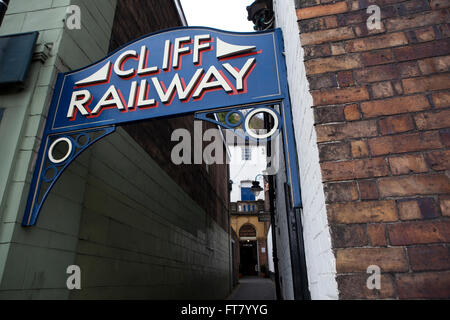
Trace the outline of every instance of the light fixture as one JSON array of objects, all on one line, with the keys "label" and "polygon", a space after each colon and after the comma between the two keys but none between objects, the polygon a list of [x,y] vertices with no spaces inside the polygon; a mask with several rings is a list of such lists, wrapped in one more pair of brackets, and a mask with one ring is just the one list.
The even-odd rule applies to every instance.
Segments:
[{"label": "light fixture", "polygon": [[272,1],[268,0],[255,0],[251,5],[247,7],[248,16],[248,20],[254,22],[254,30],[261,31],[267,30],[273,28],[274,22],[274,15],[272,5]]},{"label": "light fixture", "polygon": [[250,190],[255,197],[258,197],[261,191],[263,191],[263,189],[260,185],[258,181],[254,180],[256,181],[252,181],[252,188],[251,186]]},{"label": "light fixture", "polygon": [[258,197],[259,193],[264,190],[260,185],[259,181],[257,181],[259,177],[263,177],[263,181],[265,181],[265,175],[267,174],[266,170],[263,170],[263,174],[257,174],[252,182],[252,186],[250,189],[250,190],[255,197]]}]

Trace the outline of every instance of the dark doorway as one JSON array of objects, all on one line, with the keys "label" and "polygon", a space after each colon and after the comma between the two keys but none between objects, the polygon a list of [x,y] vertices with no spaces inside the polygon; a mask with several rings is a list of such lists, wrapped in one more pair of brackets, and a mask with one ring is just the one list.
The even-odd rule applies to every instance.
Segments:
[{"label": "dark doorway", "polygon": [[257,263],[258,265],[257,256],[257,241],[245,240],[240,242],[240,273],[244,276],[253,276],[257,275]]}]

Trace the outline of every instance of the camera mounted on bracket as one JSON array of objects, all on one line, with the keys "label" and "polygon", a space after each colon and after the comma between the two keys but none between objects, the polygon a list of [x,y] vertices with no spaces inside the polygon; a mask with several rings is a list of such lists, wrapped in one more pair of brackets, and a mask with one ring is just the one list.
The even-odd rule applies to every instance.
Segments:
[{"label": "camera mounted on bracket", "polygon": [[272,1],[270,0],[257,0],[246,8],[248,12],[248,20],[254,22],[254,30],[259,31],[263,31],[268,30],[273,28],[274,24],[274,15]]}]

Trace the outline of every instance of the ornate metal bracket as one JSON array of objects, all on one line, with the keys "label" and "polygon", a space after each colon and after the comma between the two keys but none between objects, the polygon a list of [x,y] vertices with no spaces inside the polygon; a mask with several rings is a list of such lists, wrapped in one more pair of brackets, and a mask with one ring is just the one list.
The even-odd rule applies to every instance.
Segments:
[{"label": "ornate metal bracket", "polygon": [[[247,108],[243,107],[210,111],[195,113],[195,118],[204,121],[211,122],[224,128],[232,130],[237,135],[246,140],[253,140],[255,141],[265,139],[267,142],[274,138],[280,133],[282,125],[280,114],[274,108],[267,106],[259,106],[255,107],[253,106]],[[261,134],[250,127],[250,121],[258,113],[266,113],[273,117],[274,125],[269,131]],[[234,121],[232,121],[232,115],[233,117]],[[236,115],[238,119],[236,121]]]},{"label": "ornate metal bracket", "polygon": [[38,214],[50,191],[61,175],[64,171],[80,154],[97,141],[115,131],[115,126],[105,127],[88,130],[67,132],[60,134],[47,135],[43,140],[40,150],[43,154],[41,163],[35,164],[40,167],[36,169],[33,178],[33,183],[36,183],[37,187],[32,198],[30,197],[27,204],[27,212],[31,212],[31,215],[25,216],[22,224],[26,226],[30,226],[35,224],[37,219]]},{"label": "ornate metal bracket", "polygon": [[[193,114],[198,119],[210,122],[228,129],[247,141],[264,142],[280,136],[284,147],[286,174],[291,190],[290,198],[295,208],[301,206],[301,202],[296,145],[287,82],[285,61],[282,54],[284,48],[281,30],[241,34],[206,28],[193,27],[165,30],[142,37],[87,67],[58,75],[53,97],[29,192],[27,206],[23,220],[24,227],[34,225],[45,200],[57,180],[74,159],[88,147],[114,130],[114,126],[144,120]],[[175,68],[176,62],[171,63],[171,50],[180,49],[182,39],[194,39],[193,63],[183,63],[183,68]],[[255,8],[253,16],[266,28],[273,22],[269,12]],[[272,117],[269,130],[256,124],[255,115],[265,113]],[[145,68],[150,47],[153,61],[162,61],[164,64]],[[140,79],[141,75],[151,76],[147,71],[155,69],[163,72],[153,73],[151,82],[157,86],[150,86],[149,79]],[[121,69],[125,61],[130,58],[135,59],[133,68],[127,70]],[[210,40],[196,46],[195,40]],[[165,89],[164,84],[172,83],[175,87]],[[183,80],[191,78],[187,87]],[[265,0],[258,0],[257,3],[271,3]],[[195,47],[199,55],[195,57]]]}]

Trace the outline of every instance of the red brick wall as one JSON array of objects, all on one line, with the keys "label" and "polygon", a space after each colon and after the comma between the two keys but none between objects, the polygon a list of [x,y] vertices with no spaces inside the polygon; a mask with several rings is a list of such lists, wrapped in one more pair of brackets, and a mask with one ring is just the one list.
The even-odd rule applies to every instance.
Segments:
[{"label": "red brick wall", "polygon": [[[450,232],[450,91],[450,17],[449,0],[362,0],[358,1],[296,0],[300,37],[305,53],[305,64],[314,106],[317,136],[333,246],[336,258],[337,279],[340,298],[450,298],[450,256],[449,252]],[[369,15],[365,9],[373,3],[381,8],[381,29],[369,31],[365,25]],[[369,290],[366,286],[368,265],[379,265],[382,273],[380,290]]]}]

